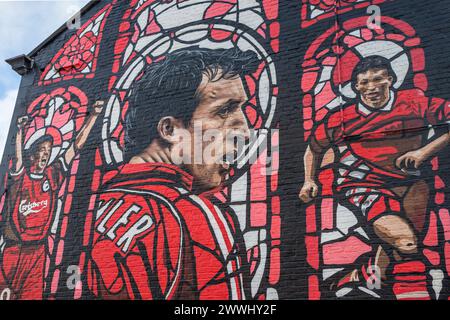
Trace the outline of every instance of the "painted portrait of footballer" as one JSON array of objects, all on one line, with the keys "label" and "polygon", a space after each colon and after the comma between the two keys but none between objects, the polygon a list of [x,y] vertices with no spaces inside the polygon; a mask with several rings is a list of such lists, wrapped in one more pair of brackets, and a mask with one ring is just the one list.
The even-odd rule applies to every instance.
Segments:
[{"label": "painted portrait of footballer", "polygon": [[[431,125],[437,125],[450,119],[450,103],[438,98],[428,98],[420,89],[398,90],[392,86],[396,81],[396,75],[388,59],[376,55],[361,59],[354,69],[352,79],[352,88],[357,94],[356,103],[349,103],[332,113],[316,126],[310,137],[304,157],[304,183],[300,190],[299,197],[303,203],[309,203],[321,194],[317,175],[325,153],[331,149],[334,156],[334,192],[343,209],[350,210],[359,218],[363,220],[373,236],[372,240],[378,248],[370,264],[378,268],[382,284],[381,290],[388,290],[383,282],[393,275],[393,293],[397,298],[420,297],[429,297],[424,282],[418,281],[407,290],[396,290],[395,279],[400,279],[403,272],[423,273],[425,269],[418,248],[418,233],[423,230],[429,195],[429,189],[421,174],[423,168],[431,158],[446,147],[450,140],[448,129],[441,132],[433,139],[427,139],[419,129]],[[333,290],[349,293],[352,287],[367,282],[368,276],[366,270],[353,269],[332,284]],[[373,297],[380,296],[378,292],[364,288]]]},{"label": "painted portrait of footballer", "polygon": [[103,109],[103,102],[96,102],[90,115],[79,132],[75,140],[70,145],[62,156],[50,163],[53,146],[53,137],[45,134],[36,139],[28,149],[24,149],[24,135],[29,119],[26,115],[17,119],[16,150],[14,169],[10,172],[10,183],[7,191],[6,204],[2,213],[4,223],[2,231],[2,236],[5,243],[1,257],[0,288],[9,290],[12,299],[42,299],[44,291],[44,277],[48,253],[47,242],[51,226],[54,223],[58,193],[74,158],[83,147],[99,115]]},{"label": "painted portrait of footballer", "polygon": [[[126,117],[125,164],[109,175],[100,192],[93,231],[93,240],[87,272],[89,289],[95,297],[105,299],[245,299],[249,297],[248,268],[243,240],[233,212],[229,207],[223,208],[214,198],[213,193],[225,187],[233,164],[225,161],[225,150],[233,155],[238,152],[235,140],[226,138],[230,131],[244,140],[249,139],[249,130],[246,117],[242,109],[248,98],[243,78],[257,68],[258,60],[255,53],[251,51],[244,52],[238,49],[203,49],[196,46],[173,51],[160,61],[149,65],[137,85]],[[202,150],[211,146],[218,150],[211,162],[179,162],[173,157],[179,153],[174,150],[194,151],[190,143],[200,143]],[[193,127],[200,124],[202,133],[212,130],[222,132],[222,139],[207,141],[195,141]]]}]

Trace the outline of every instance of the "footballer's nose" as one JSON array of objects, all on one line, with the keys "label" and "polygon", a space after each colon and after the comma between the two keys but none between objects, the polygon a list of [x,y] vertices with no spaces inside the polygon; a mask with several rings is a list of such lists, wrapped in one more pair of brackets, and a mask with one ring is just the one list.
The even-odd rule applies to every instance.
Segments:
[{"label": "footballer's nose", "polygon": [[240,109],[236,114],[236,118],[234,119],[234,123],[233,128],[234,128],[239,131],[240,135],[246,140],[250,140],[250,129],[248,125],[247,119],[242,109]]},{"label": "footballer's nose", "polygon": [[373,82],[369,81],[371,82],[368,82],[367,86],[367,90],[373,91],[376,90],[377,87],[376,86]]}]

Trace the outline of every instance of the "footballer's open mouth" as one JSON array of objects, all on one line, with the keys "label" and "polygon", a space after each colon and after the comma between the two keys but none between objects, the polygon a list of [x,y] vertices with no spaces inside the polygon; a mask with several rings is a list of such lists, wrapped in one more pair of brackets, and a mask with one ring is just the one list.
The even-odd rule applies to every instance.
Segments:
[{"label": "footballer's open mouth", "polygon": [[372,92],[374,93],[369,93],[365,95],[367,100],[374,101],[375,101],[379,100],[381,96],[379,92]]},{"label": "footballer's open mouth", "polygon": [[45,167],[47,164],[48,159],[47,157],[43,157],[40,162],[41,167]]}]

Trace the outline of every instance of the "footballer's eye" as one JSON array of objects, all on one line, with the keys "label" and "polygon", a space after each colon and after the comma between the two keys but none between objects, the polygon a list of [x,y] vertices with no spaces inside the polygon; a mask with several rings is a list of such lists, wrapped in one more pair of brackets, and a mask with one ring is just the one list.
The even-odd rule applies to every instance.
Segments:
[{"label": "footballer's eye", "polygon": [[225,118],[228,116],[237,109],[238,105],[239,104],[233,103],[227,103],[227,104],[222,106],[218,111],[217,114],[221,117]]}]

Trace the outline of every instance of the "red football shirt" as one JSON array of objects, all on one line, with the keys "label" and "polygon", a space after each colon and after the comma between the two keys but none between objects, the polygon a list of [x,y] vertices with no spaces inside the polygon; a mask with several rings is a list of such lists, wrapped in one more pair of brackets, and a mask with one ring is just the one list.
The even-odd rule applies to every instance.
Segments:
[{"label": "red football shirt", "polygon": [[9,207],[8,213],[10,218],[10,225],[13,229],[18,239],[23,242],[36,241],[40,241],[46,238],[54,218],[58,191],[64,179],[63,172],[65,165],[60,163],[56,163],[47,167],[42,174],[29,173],[23,168],[18,173],[10,173],[13,181],[8,199]]},{"label": "red football shirt", "polygon": [[246,274],[245,270],[242,241],[238,236],[233,216],[220,208],[204,196],[191,194],[192,177],[178,167],[159,163],[153,164],[124,165],[113,178],[104,184],[98,203],[92,248],[88,265],[88,284],[93,294],[105,298],[114,296],[132,299],[244,299],[243,279]]},{"label": "red football shirt", "polygon": [[[387,166],[382,164],[388,159],[401,155],[398,146],[398,139],[404,139],[408,137],[422,134],[423,129],[431,125],[447,124],[450,119],[450,103],[442,99],[426,97],[422,91],[417,89],[398,91],[395,95],[391,92],[391,102],[383,108],[378,110],[372,110],[361,104],[354,104],[346,106],[337,112],[332,113],[316,127],[312,136],[314,143],[323,146],[333,144],[337,152],[337,182],[338,188],[351,187],[375,187],[382,186],[394,179],[404,179],[408,176],[400,174],[389,168],[394,166],[394,162]],[[381,141],[378,145],[372,142]]]}]

